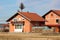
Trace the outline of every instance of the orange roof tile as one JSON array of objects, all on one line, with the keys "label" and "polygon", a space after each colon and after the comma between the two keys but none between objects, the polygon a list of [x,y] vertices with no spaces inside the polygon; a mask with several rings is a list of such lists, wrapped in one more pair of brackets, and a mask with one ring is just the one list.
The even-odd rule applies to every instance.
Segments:
[{"label": "orange roof tile", "polygon": [[[44,19],[42,17],[35,13],[27,12],[18,12],[18,14],[22,15],[22,16],[27,18],[28,19],[32,21],[44,21]],[[12,19],[13,17],[17,15],[16,13],[15,15],[14,15],[10,18],[6,21],[8,21]]]},{"label": "orange roof tile", "polygon": [[53,10],[56,14],[60,16],[60,10]]},{"label": "orange roof tile", "polygon": [[60,10],[52,10],[48,11],[45,15],[42,16],[44,17],[51,12],[53,12],[59,16],[60,16]]}]

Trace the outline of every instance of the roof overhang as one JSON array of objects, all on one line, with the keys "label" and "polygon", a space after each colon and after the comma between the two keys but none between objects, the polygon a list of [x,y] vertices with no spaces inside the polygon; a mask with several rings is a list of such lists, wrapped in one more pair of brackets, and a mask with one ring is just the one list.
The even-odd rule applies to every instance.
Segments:
[{"label": "roof overhang", "polygon": [[56,15],[60,16],[60,15],[59,15],[53,10],[51,10],[49,11],[41,17],[45,18],[45,16],[51,12],[55,13]]},{"label": "roof overhang", "polygon": [[29,20],[30,21],[32,20],[28,18],[21,13],[23,12],[18,13],[20,12],[17,13],[8,19],[6,22],[8,22],[18,15],[20,15]]},{"label": "roof overhang", "polygon": [[60,24],[52,25],[54,24],[50,25],[46,25],[46,26],[55,27],[59,27],[60,25]]}]

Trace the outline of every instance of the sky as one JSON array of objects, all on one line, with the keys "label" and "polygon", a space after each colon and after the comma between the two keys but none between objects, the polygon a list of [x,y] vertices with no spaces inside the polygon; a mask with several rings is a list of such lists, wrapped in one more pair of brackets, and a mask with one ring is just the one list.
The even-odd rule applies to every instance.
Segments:
[{"label": "sky", "polygon": [[0,23],[4,22],[12,16],[18,11],[16,10],[20,10],[19,7],[21,2],[24,4],[25,8],[23,11],[25,12],[29,11],[30,12],[34,12],[40,15],[41,16],[42,16],[50,10],[60,10],[60,0],[0,0]]}]

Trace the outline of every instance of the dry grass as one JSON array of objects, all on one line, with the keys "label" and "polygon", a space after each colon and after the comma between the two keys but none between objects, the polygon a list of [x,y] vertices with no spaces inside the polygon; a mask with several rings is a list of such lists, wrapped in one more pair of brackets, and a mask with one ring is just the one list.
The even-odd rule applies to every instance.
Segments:
[{"label": "dry grass", "polygon": [[42,33],[0,33],[0,40],[60,40],[60,34],[52,34],[54,35],[51,34],[47,35],[48,33],[43,34],[45,33],[41,34]]}]

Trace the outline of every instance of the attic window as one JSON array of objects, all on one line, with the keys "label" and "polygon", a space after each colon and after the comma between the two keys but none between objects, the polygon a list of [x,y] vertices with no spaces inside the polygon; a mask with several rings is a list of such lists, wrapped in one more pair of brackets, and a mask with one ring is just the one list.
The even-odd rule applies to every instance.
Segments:
[{"label": "attic window", "polygon": [[53,14],[50,15],[53,16]]},{"label": "attic window", "polygon": [[15,23],[17,20],[17,18],[14,18]]}]

